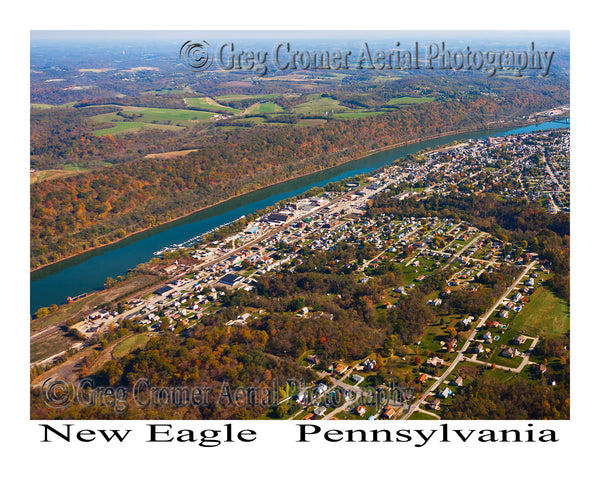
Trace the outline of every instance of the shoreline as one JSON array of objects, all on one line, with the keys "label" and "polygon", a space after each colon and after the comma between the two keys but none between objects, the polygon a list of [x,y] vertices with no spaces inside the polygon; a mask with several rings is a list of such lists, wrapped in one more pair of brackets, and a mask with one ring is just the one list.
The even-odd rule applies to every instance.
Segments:
[{"label": "shoreline", "polygon": [[131,237],[148,231],[153,229],[162,227],[221,204],[242,196],[259,191],[266,188],[274,186],[343,165],[350,162],[358,160],[374,154],[401,147],[425,141],[433,140],[447,136],[465,133],[475,133],[504,128],[513,128],[540,123],[548,120],[537,122],[519,122],[517,121],[501,126],[488,127],[474,130],[467,128],[449,131],[440,134],[424,136],[414,140],[408,140],[370,150],[360,153],[358,157],[349,159],[340,163],[326,168],[292,176],[283,180],[277,181],[243,193],[231,196],[210,205],[205,206],[159,224],[154,226],[132,232],[117,240],[95,247],[89,248],[65,257],[50,263],[45,264],[30,270],[30,275],[35,272],[54,266],[60,263],[84,254],[107,247],[114,245]]}]

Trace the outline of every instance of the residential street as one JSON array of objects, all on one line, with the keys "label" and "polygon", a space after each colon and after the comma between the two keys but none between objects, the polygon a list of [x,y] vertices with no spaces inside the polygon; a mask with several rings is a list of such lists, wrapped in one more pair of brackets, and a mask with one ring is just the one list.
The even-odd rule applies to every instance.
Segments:
[{"label": "residential street", "polygon": [[[518,284],[538,261],[534,260],[526,266],[524,270],[498,300],[494,304],[481,318],[475,329],[471,333],[465,342],[461,351],[457,355],[455,359],[439,378],[425,391],[421,397],[414,402],[406,413],[402,417],[403,420],[408,419],[414,411],[416,411],[427,398],[433,392],[438,388],[461,361],[466,360],[464,353],[468,351],[478,332],[492,313],[497,309],[505,298]],[[522,369],[524,365],[522,363],[520,367]]]}]

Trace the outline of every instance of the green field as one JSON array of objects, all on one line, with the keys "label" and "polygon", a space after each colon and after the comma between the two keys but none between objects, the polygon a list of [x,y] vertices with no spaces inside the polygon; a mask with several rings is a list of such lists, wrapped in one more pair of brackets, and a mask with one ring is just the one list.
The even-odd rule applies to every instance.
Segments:
[{"label": "green field", "polygon": [[347,107],[341,106],[338,100],[328,97],[322,97],[320,94],[308,95],[309,100],[306,102],[298,105],[293,109],[294,113],[301,115],[301,114],[310,115],[323,115],[326,111],[329,114],[347,112],[351,110]]},{"label": "green field", "polygon": [[412,413],[408,420],[438,420],[436,417],[420,411],[419,411]]},{"label": "green field", "polygon": [[118,133],[126,130],[130,130],[153,127],[159,128],[170,127],[187,127],[198,123],[212,120],[214,114],[213,112],[178,109],[148,108],[143,107],[124,107],[121,111],[126,115],[130,116],[134,114],[138,116],[134,120],[125,118],[117,114],[117,112],[97,115],[91,118],[95,121],[101,123],[110,122],[115,124],[111,127],[97,130],[91,132],[95,135],[102,135]]},{"label": "green field", "polygon": [[70,102],[59,105],[55,105],[38,103],[33,103],[31,104],[31,108],[36,109],[43,109],[62,108],[66,108],[71,107],[77,103],[78,102],[72,101],[74,102]]},{"label": "green field", "polygon": [[209,97],[196,97],[192,98],[185,98],[187,105],[192,107],[204,109],[205,110],[219,112],[235,114],[239,114],[240,110],[230,107],[222,105],[217,102]]},{"label": "green field", "polygon": [[114,358],[118,358],[122,357],[139,348],[145,345],[148,341],[150,337],[146,334],[138,334],[127,338],[118,344],[113,350],[112,354]]},{"label": "green field", "polygon": [[272,102],[268,102],[262,103],[263,102],[254,104],[248,108],[246,113],[252,115],[250,114],[255,114],[276,113],[283,112],[283,108],[277,104]]},{"label": "green field", "polygon": [[434,97],[411,97],[405,96],[403,97],[398,97],[394,98],[387,102],[388,105],[397,105],[418,104],[429,103],[434,101]]},{"label": "green field", "polygon": [[545,337],[555,337],[567,333],[570,327],[569,316],[569,306],[566,301],[558,297],[545,287],[537,287],[529,299],[529,303],[524,306],[522,311],[515,316],[512,326],[514,331],[524,330],[526,334],[533,336],[537,335],[541,335]]},{"label": "green field", "polygon": [[177,88],[173,88],[165,87],[165,88],[158,90],[153,90],[145,92],[142,93],[145,94],[160,95],[183,94],[189,94],[194,92],[188,87],[182,88],[184,89]]},{"label": "green field", "polygon": [[386,112],[380,111],[355,111],[357,112],[352,112],[340,113],[334,114],[333,117],[339,119],[351,119],[362,118],[381,114]]}]

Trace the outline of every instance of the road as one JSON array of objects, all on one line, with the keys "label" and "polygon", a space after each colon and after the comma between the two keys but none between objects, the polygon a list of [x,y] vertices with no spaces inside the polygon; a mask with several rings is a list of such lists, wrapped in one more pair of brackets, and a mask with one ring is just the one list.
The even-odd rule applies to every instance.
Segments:
[{"label": "road", "polygon": [[504,299],[518,284],[538,261],[534,260],[526,266],[523,271],[507,289],[504,293],[485,314],[481,317],[479,322],[476,327],[471,333],[465,342],[461,351],[457,355],[454,360],[444,372],[423,394],[420,398],[413,403],[402,419],[408,419],[413,412],[417,410],[430,394],[436,390],[440,386],[459,363],[465,359],[464,352],[468,351],[478,332],[492,313],[498,308]]}]

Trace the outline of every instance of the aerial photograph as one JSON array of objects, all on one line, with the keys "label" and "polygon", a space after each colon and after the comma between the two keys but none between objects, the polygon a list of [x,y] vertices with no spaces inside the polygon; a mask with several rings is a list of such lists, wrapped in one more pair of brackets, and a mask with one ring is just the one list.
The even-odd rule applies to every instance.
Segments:
[{"label": "aerial photograph", "polygon": [[281,420],[323,425],[322,420],[570,420],[570,360],[570,33],[564,30],[398,30],[202,30],[30,30],[29,183],[29,411],[31,420]]}]

